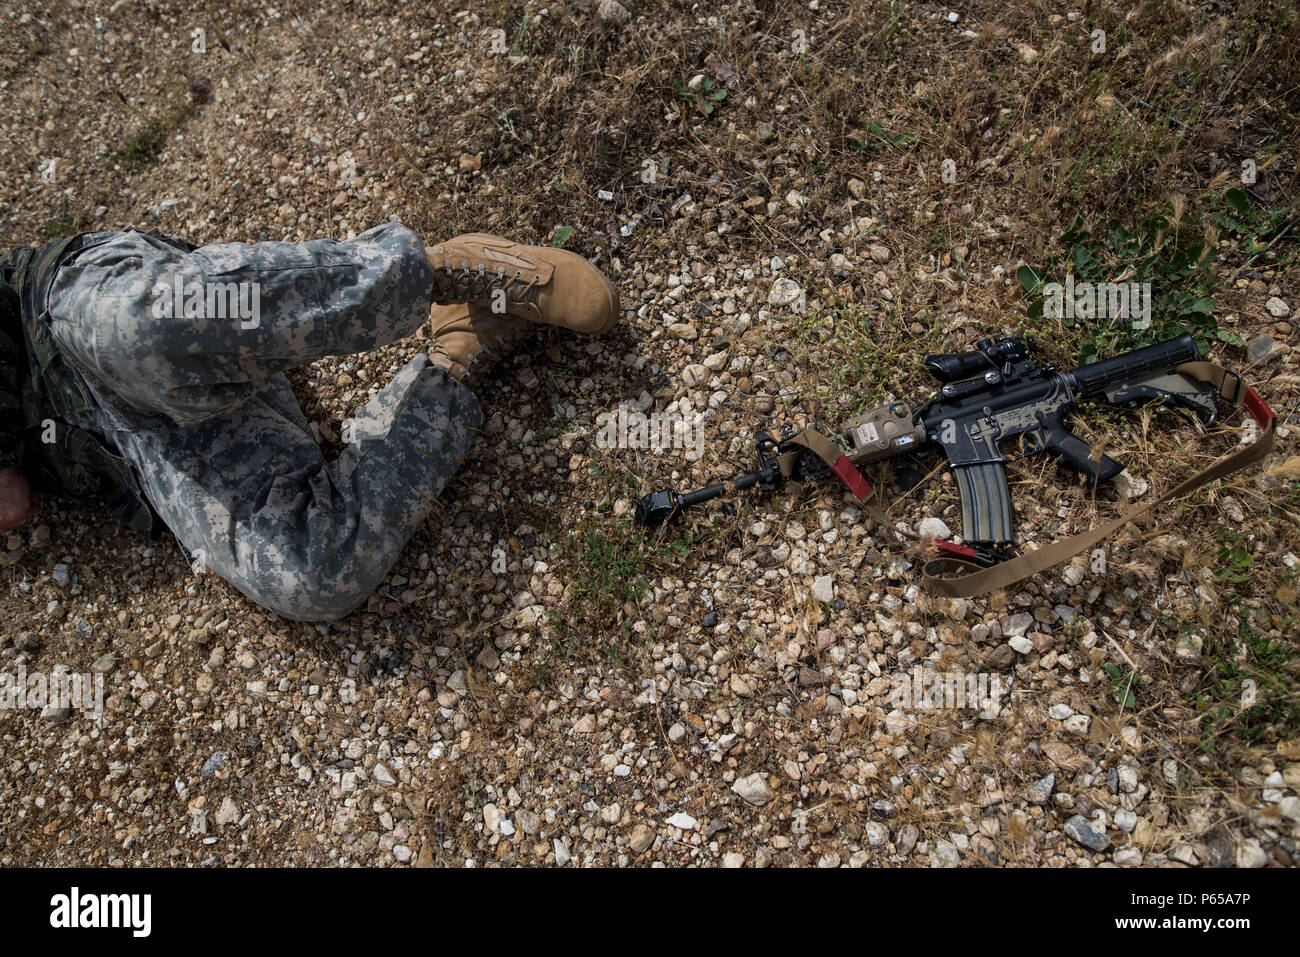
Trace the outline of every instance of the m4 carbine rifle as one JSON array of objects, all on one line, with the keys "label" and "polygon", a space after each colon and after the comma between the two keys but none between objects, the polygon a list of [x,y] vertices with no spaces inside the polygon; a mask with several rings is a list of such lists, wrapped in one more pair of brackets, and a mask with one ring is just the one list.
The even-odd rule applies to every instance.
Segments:
[{"label": "m4 carbine rifle", "polygon": [[[1094,457],[1088,444],[1068,430],[1063,415],[1079,400],[1101,400],[1133,406],[1140,401],[1164,399],[1190,407],[1209,423],[1218,418],[1221,400],[1245,404],[1271,437],[1272,412],[1235,374],[1203,361],[1192,335],[1186,335],[1064,372],[1035,359],[1036,345],[1029,336],[981,340],[973,353],[927,355],[925,365],[943,387],[914,414],[907,404],[892,400],[845,422],[835,443],[810,430],[795,433],[787,427],[779,440],[764,432],[756,433],[760,468],[730,481],[684,494],[663,490],[643,496],[633,512],[637,521],[655,527],[676,517],[684,508],[753,485],[771,491],[782,481],[815,478],[834,471],[861,500],[869,497],[872,491],[855,467],[913,450],[929,441],[942,447],[954,472],[961,498],[965,547],[936,542],[945,552],[985,565],[995,564],[1014,539],[1011,505],[1000,442],[1019,437],[1027,454],[1051,453],[1094,485],[1112,480],[1125,466],[1106,455]],[[1260,458],[1268,449],[1260,447],[1253,458]]]}]

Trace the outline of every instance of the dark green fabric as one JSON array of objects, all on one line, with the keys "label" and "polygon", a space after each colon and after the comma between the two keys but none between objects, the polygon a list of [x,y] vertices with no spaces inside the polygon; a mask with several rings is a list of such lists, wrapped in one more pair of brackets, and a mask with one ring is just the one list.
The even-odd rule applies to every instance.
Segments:
[{"label": "dark green fabric", "polygon": [[[60,354],[49,329],[46,307],[48,292],[60,265],[77,252],[113,234],[91,233],[60,240],[39,248],[19,248],[0,260],[0,468],[20,466],[34,487],[44,492],[78,498],[104,496],[123,523],[145,534],[156,535],[158,523],[129,464],[113,450],[99,434],[83,426],[95,418],[96,403],[80,372]],[[193,248],[180,240],[168,240],[183,249]]]}]

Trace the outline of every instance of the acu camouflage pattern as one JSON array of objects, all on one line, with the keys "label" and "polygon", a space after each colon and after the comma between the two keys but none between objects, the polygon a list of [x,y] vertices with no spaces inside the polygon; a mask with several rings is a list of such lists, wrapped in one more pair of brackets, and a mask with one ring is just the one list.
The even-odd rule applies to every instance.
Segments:
[{"label": "acu camouflage pattern", "polygon": [[[354,442],[333,462],[326,462],[282,371],[319,358],[363,352],[413,334],[428,318],[433,276],[420,239],[397,223],[388,223],[347,242],[220,244],[187,251],[154,236],[128,230],[86,246],[60,268],[48,290],[49,332],[58,350],[78,369],[95,406],[84,422],[131,464],[139,487],[194,560],[214,570],[248,597],[286,617],[317,622],[341,617],[362,603],[388,571],[467,452],[483,416],[472,392],[420,354],[354,416]],[[184,283],[258,283],[261,321],[251,329],[235,317],[156,318],[154,284],[174,285],[177,277]]]},{"label": "acu camouflage pattern", "polygon": [[[72,423],[88,421],[96,405],[78,370],[61,355],[51,336],[44,308],[50,285],[60,265],[82,248],[115,233],[89,233],[53,242],[40,249],[21,248],[0,259],[0,468],[19,465],[37,490],[77,497],[104,496],[123,523],[144,534],[156,535],[155,517],[132,473],[130,464],[108,448],[95,431]],[[189,249],[181,240],[163,240]]]}]

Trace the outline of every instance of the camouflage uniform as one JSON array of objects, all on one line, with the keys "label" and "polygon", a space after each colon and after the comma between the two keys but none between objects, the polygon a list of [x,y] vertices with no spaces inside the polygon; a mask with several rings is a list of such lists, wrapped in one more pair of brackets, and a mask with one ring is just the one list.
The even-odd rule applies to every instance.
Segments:
[{"label": "camouflage uniform", "polygon": [[[469,448],[483,416],[472,392],[420,354],[354,416],[354,440],[333,462],[326,462],[282,372],[324,356],[360,353],[411,335],[428,319],[433,278],[421,241],[406,228],[391,222],[346,242],[219,244],[196,249],[139,231],[89,235],[57,263],[45,294],[28,292],[35,316],[24,306],[24,324],[51,338],[57,355],[93,402],[55,401],[61,420],[71,429],[102,437],[105,446],[130,464],[131,479],[190,554],[259,604],[294,620],[333,620],[358,607],[386,574]],[[156,304],[172,290],[205,289],[217,284],[255,284],[260,313],[255,320],[213,315],[203,302],[186,317],[179,297],[171,319]]]}]

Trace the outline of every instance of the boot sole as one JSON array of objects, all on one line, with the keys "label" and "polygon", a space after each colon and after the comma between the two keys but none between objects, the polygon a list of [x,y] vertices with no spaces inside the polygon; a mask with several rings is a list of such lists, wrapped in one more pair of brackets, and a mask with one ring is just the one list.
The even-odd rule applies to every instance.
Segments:
[{"label": "boot sole", "polygon": [[[617,289],[604,273],[583,257],[570,251],[552,247],[545,247],[550,255],[554,254],[559,258],[567,258],[594,271],[601,281],[607,298],[609,320],[599,327],[576,329],[561,322],[544,322],[546,324],[568,329],[585,334],[597,335],[607,331],[616,325],[620,316],[619,298]],[[469,240],[502,242],[523,246],[497,234],[469,233],[459,238]]]}]

